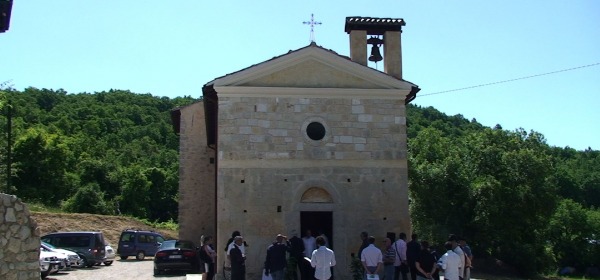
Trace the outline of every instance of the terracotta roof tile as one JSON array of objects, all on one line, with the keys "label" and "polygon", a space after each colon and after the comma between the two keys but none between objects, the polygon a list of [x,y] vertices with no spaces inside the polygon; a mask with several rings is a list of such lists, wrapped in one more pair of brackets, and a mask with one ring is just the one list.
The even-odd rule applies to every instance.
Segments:
[{"label": "terracotta roof tile", "polygon": [[386,31],[401,31],[402,26],[406,25],[405,21],[401,18],[386,18],[364,17],[346,17],[345,32],[350,33],[351,30],[366,30],[368,35],[382,35]]}]

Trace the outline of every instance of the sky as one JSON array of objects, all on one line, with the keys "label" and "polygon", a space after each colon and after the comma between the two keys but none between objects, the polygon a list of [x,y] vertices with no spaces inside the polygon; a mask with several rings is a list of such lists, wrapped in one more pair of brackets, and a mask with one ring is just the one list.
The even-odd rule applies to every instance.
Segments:
[{"label": "sky", "polygon": [[[213,1],[191,0],[164,1],[150,0],[107,1],[91,0],[14,0],[9,31],[0,34],[0,82],[8,82],[14,89],[21,90],[30,87],[66,90],[70,93],[93,92],[117,89],[172,98],[182,96],[200,97],[202,86],[216,78],[306,46],[310,43],[310,26],[302,23],[313,19],[321,24],[314,27],[315,44],[349,57],[349,36],[344,31],[345,18],[349,16],[403,18],[406,22],[402,32],[403,78],[422,88],[413,104],[425,107],[431,106],[449,115],[459,114],[489,127],[499,124],[506,130],[522,129],[542,133],[550,146],[600,150],[600,0],[509,0],[379,1],[337,0],[239,1],[227,0]],[[370,67],[383,69],[381,63]]]}]

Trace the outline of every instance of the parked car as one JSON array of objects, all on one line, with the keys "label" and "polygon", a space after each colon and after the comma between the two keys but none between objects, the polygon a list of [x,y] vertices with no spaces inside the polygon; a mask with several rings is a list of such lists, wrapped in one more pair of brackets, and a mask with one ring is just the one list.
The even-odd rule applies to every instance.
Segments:
[{"label": "parked car", "polygon": [[164,241],[164,237],[159,233],[151,231],[127,229],[122,231],[119,241],[117,252],[121,259],[126,259],[130,256],[135,256],[137,260],[143,260],[147,256],[154,256],[162,242]]},{"label": "parked car", "polygon": [[59,270],[60,262],[56,256],[56,255],[50,252],[42,250],[40,250],[40,255],[39,259],[41,276],[42,279],[46,278],[49,274],[57,272]]},{"label": "parked car", "polygon": [[200,267],[201,263],[199,258],[198,249],[193,242],[182,240],[167,240],[162,243],[154,257],[154,276],[159,275],[166,271],[183,271],[200,272]]},{"label": "parked car", "polygon": [[67,256],[61,253],[56,252],[49,249],[43,248],[45,247],[40,247],[40,252],[44,252],[46,256],[54,256],[58,261],[58,270],[65,270],[70,269],[70,264]]},{"label": "parked car", "polygon": [[114,249],[108,244],[106,244],[105,247],[105,259],[103,263],[107,266],[111,265],[113,262],[116,256]]},{"label": "parked car", "polygon": [[81,259],[78,254],[72,251],[58,248],[50,244],[45,242],[41,242],[41,248],[45,250],[58,253],[64,255],[64,257],[69,261],[66,265],[67,269],[76,268],[76,267],[80,267],[82,262]]},{"label": "parked car", "polygon": [[58,232],[56,233],[52,233],[42,236],[41,240],[58,248],[69,250],[77,253],[81,257],[82,266],[92,267],[94,265],[103,263],[105,259],[105,242],[102,232]]}]

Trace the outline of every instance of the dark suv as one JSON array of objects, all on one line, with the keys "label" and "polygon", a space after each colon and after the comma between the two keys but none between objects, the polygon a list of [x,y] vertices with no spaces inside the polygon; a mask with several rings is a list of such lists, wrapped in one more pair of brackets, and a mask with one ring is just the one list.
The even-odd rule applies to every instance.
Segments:
[{"label": "dark suv", "polygon": [[91,267],[96,264],[101,264],[105,259],[105,242],[102,232],[57,232],[55,233],[51,233],[41,237],[41,241],[51,244],[57,248],[69,250],[75,252],[80,256],[82,265],[83,266]]},{"label": "dark suv", "polygon": [[159,247],[165,240],[163,236],[157,232],[140,230],[127,229],[122,232],[119,240],[117,252],[121,259],[126,259],[130,256],[135,256],[137,260],[143,260],[147,256],[154,256],[156,253]]}]

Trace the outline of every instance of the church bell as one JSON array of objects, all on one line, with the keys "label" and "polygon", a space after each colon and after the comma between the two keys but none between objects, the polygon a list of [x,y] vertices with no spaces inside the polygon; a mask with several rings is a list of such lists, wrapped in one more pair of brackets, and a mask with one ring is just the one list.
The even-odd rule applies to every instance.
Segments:
[{"label": "church bell", "polygon": [[379,49],[379,45],[383,44],[383,40],[380,39],[375,37],[372,37],[367,40],[368,45],[369,44],[373,44],[371,51],[371,53],[368,59],[369,61],[376,62],[383,60],[383,58],[381,54]]}]

